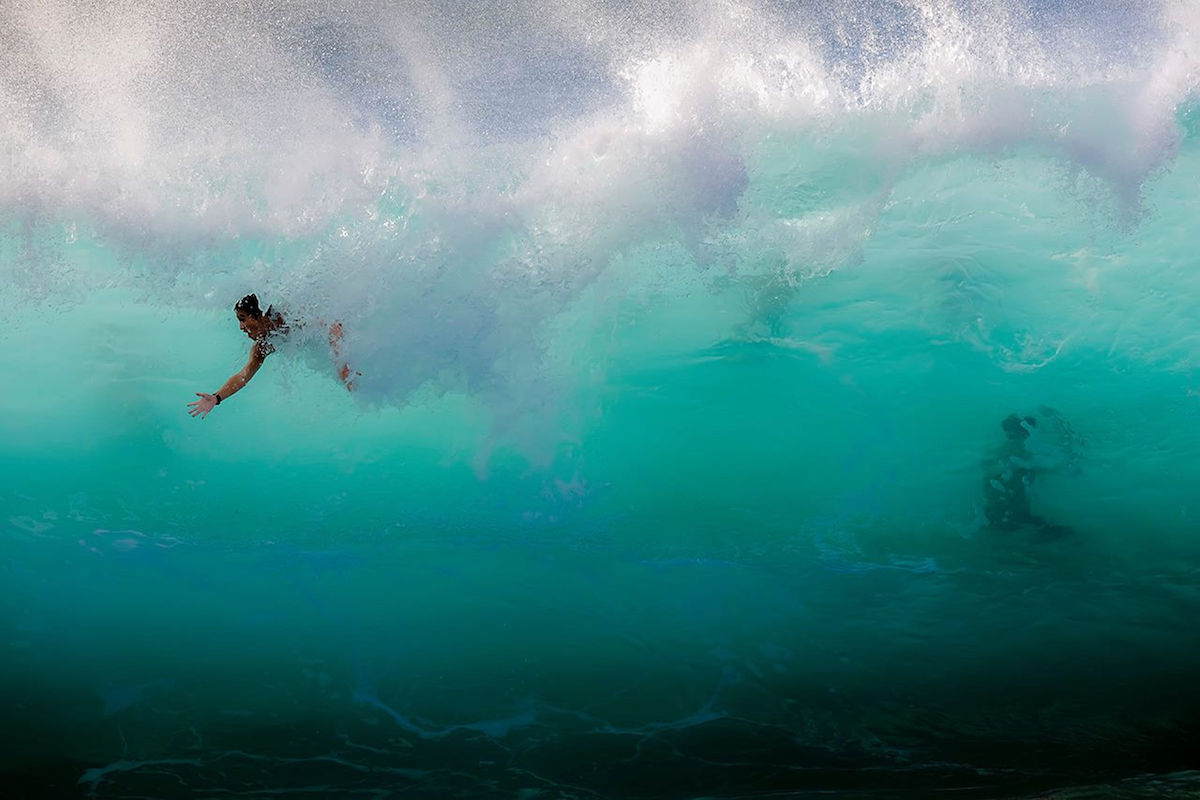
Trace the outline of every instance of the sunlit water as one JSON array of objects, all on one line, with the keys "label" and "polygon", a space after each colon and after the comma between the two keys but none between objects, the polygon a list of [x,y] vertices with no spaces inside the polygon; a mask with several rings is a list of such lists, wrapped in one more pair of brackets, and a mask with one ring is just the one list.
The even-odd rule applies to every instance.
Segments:
[{"label": "sunlit water", "polygon": [[[233,796],[619,798],[835,796],[1188,797],[1199,794],[1200,428],[1200,193],[1200,12],[1192,2],[953,3],[484,3],[88,4],[9,0],[0,11],[0,643],[1,771],[16,796],[175,797]],[[231,307],[247,291],[284,309],[294,329],[247,388],[198,421],[185,406],[242,367],[250,349]],[[1024,474],[1029,524],[1003,529],[988,502]],[[345,391],[324,331],[340,319],[357,390]],[[1009,439],[1000,423],[1013,412],[1038,421],[1024,442]]]}]

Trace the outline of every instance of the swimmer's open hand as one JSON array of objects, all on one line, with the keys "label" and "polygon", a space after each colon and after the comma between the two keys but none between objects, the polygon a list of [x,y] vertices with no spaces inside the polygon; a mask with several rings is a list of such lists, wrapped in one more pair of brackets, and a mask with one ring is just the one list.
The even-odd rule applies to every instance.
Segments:
[{"label": "swimmer's open hand", "polygon": [[192,417],[199,417],[203,420],[217,403],[216,397],[211,394],[200,392],[195,393],[200,399],[188,404],[189,412]]}]

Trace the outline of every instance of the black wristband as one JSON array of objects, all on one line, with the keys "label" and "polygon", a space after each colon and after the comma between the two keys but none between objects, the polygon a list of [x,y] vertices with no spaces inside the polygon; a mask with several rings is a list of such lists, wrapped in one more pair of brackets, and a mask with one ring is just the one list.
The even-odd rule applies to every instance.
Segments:
[{"label": "black wristband", "polygon": [[222,399],[218,393],[214,393],[215,403],[216,405],[220,405]]}]

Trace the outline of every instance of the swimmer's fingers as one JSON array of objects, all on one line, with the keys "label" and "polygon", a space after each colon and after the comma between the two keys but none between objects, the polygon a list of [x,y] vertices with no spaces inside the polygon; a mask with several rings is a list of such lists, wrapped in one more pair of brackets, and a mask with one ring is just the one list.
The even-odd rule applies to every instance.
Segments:
[{"label": "swimmer's fingers", "polygon": [[203,420],[215,405],[215,397],[206,393],[198,392],[195,395],[201,399],[187,404],[189,409],[189,413],[193,418],[198,416]]}]

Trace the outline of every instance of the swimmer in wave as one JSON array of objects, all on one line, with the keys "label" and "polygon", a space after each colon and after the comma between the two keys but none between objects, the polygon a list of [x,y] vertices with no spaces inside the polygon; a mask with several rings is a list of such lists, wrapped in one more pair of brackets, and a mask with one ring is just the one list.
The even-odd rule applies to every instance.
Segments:
[{"label": "swimmer in wave", "polygon": [[[261,310],[257,296],[249,293],[236,303],[234,309],[240,328],[253,342],[247,364],[231,377],[214,393],[196,392],[198,400],[188,404],[190,415],[202,419],[218,405],[240,390],[252,379],[268,356],[275,351],[275,343],[288,335],[291,330],[282,314],[270,306],[265,312]],[[340,346],[343,335],[341,322],[334,322],[329,328],[329,343],[336,362],[341,361]],[[343,361],[338,370],[339,377],[351,392],[355,387],[354,377],[358,377],[362,373],[354,372],[352,377],[350,366]]]},{"label": "swimmer in wave", "polygon": [[983,488],[985,517],[991,529],[1000,532],[1026,531],[1042,539],[1055,539],[1073,534],[1072,528],[1051,522],[1034,513],[1031,507],[1030,490],[1035,480],[1046,468],[1040,464],[1036,454],[1030,450],[1030,435],[1039,429],[1037,417],[1011,414],[1002,421],[1001,427],[1006,436],[1006,442],[988,466]]}]

